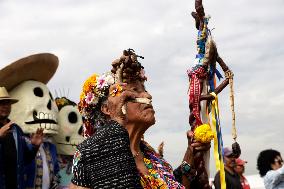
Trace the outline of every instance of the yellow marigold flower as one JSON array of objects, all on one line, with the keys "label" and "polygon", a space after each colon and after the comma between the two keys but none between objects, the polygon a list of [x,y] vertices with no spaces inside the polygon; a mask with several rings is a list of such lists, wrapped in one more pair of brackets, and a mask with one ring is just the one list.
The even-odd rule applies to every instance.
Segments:
[{"label": "yellow marigold flower", "polygon": [[199,142],[204,143],[209,143],[214,137],[213,133],[209,124],[204,124],[199,126],[195,129],[194,134],[194,139]]},{"label": "yellow marigold flower", "polygon": [[122,87],[118,84],[117,84],[115,89],[112,90],[114,91],[111,91],[110,95],[114,97],[115,96],[119,96],[120,95],[122,91]]},{"label": "yellow marigold flower", "polygon": [[95,87],[97,83],[97,79],[98,75],[97,74],[93,74],[95,75],[90,76],[85,82],[83,86],[83,92],[87,93],[88,92],[94,87]]},{"label": "yellow marigold flower", "polygon": [[83,92],[81,92],[80,96],[80,100],[83,100],[85,97],[85,93]]},{"label": "yellow marigold flower", "polygon": [[56,99],[55,101],[58,107],[59,106],[64,104],[64,101],[61,99]]}]

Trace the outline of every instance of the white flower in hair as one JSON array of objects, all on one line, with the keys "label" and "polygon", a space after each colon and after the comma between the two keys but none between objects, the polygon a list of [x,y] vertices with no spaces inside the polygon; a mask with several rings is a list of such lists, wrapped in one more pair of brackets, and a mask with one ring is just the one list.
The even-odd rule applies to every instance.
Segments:
[{"label": "white flower in hair", "polygon": [[105,79],[106,83],[110,86],[110,85],[114,84],[115,80],[114,81],[114,77],[115,76],[111,75],[111,73],[107,73],[109,74],[106,74],[106,78]]},{"label": "white flower in hair", "polygon": [[97,81],[97,88],[99,89],[103,89],[104,87],[108,87],[114,83],[114,77],[109,73],[104,73],[106,74],[102,74],[101,77],[100,75]]}]

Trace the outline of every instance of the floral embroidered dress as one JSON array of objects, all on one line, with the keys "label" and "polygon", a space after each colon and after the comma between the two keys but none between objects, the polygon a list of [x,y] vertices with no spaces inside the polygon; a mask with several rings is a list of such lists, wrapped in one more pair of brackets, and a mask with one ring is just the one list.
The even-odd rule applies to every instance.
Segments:
[{"label": "floral embroidered dress", "polygon": [[140,172],[141,180],[141,184],[144,189],[186,189],[183,185],[176,181],[176,180],[173,174],[173,170],[170,164],[157,154],[154,150],[149,144],[144,141],[141,144],[141,149],[144,155],[144,162],[149,172],[148,176],[141,173]]}]

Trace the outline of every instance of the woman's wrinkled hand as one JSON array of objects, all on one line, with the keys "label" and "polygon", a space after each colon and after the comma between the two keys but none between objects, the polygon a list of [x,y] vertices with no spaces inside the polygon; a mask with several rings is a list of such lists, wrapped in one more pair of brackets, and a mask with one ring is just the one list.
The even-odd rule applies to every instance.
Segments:
[{"label": "woman's wrinkled hand", "polygon": [[111,118],[111,119],[116,121],[121,124],[124,125],[125,121],[127,121],[127,116],[125,112],[123,112],[123,109],[127,108],[125,107],[128,101],[133,100],[134,100],[136,96],[136,92],[129,90],[126,83],[122,83],[120,84],[113,84],[111,87],[110,85],[108,101],[107,105],[108,109],[108,113],[107,113]]},{"label": "woman's wrinkled hand", "polygon": [[194,167],[194,152],[202,151],[206,151],[210,149],[211,145],[210,143],[201,143],[194,140],[194,135],[192,131],[189,131],[187,132],[188,146],[183,160],[187,162]]},{"label": "woman's wrinkled hand", "polygon": [[198,151],[206,151],[210,149],[211,145],[211,143],[204,143],[198,142],[194,139],[194,135],[192,131],[188,131],[187,134],[188,143],[188,147],[190,147],[195,150]]}]

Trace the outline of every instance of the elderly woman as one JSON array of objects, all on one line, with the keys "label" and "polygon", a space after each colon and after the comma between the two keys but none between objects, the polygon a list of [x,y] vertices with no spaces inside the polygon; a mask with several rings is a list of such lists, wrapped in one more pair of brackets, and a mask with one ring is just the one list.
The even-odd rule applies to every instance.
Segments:
[{"label": "elderly woman", "polygon": [[[144,83],[146,79],[143,68],[137,60],[137,56],[132,49],[124,51],[123,55],[112,63],[113,68],[112,73],[105,74],[101,76],[94,75],[87,80],[84,85],[79,108],[84,118],[85,130],[85,134],[91,136],[79,145],[74,157],[73,164],[73,170],[74,176],[72,180],[71,188],[135,188],[158,189],[175,188],[179,189],[190,188],[192,180],[196,179],[196,172],[194,168],[192,150],[202,151],[210,149],[210,144],[200,144],[191,139],[193,133],[187,132],[188,146],[181,165],[174,171],[168,162],[161,157],[150,145],[143,140],[143,135],[147,129],[155,123],[155,112],[151,103],[152,97],[145,88]],[[95,127],[95,134],[92,135]]]},{"label": "elderly woman", "polygon": [[259,171],[260,176],[263,177],[264,183],[266,189],[280,189],[284,188],[284,171],[283,160],[281,156],[280,152],[277,151],[272,149],[268,149],[263,151],[258,155],[257,163],[257,167]]}]

